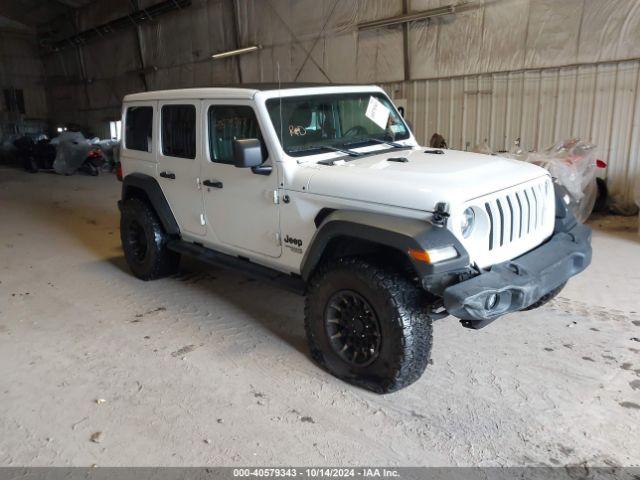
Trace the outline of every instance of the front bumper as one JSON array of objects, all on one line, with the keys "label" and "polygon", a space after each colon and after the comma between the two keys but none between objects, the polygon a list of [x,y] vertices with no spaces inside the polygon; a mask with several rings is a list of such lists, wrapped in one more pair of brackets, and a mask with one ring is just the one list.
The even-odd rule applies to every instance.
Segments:
[{"label": "front bumper", "polygon": [[480,328],[501,315],[528,307],[545,295],[585,269],[591,261],[591,229],[577,222],[572,228],[566,231],[558,231],[544,244],[518,258],[493,266],[490,270],[463,282],[451,286],[445,289],[443,296],[444,306],[448,313],[462,320],[464,325],[473,328]]}]

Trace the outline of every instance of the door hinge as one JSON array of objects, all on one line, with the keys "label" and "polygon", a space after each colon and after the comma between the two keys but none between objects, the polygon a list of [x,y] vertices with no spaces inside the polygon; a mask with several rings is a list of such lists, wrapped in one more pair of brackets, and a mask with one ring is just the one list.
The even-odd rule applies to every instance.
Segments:
[{"label": "door hinge", "polygon": [[279,204],[279,194],[278,190],[274,190],[273,193],[273,203],[275,204]]},{"label": "door hinge", "polygon": [[276,245],[280,246],[282,245],[281,240],[281,236],[279,232],[277,232],[276,231],[275,236]]},{"label": "door hinge", "polygon": [[206,225],[206,220],[205,215],[201,213],[200,216],[200,223],[202,226]]},{"label": "door hinge", "polygon": [[202,187],[202,183],[200,178],[196,178],[196,182],[197,188],[198,189],[200,190]]}]

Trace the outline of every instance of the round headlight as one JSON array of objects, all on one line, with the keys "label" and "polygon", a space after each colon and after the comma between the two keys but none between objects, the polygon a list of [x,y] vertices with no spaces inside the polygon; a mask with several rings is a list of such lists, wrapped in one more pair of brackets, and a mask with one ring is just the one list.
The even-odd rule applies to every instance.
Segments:
[{"label": "round headlight", "polygon": [[473,230],[475,222],[475,214],[473,208],[467,208],[463,213],[461,221],[461,231],[464,238],[468,238],[471,234]]}]

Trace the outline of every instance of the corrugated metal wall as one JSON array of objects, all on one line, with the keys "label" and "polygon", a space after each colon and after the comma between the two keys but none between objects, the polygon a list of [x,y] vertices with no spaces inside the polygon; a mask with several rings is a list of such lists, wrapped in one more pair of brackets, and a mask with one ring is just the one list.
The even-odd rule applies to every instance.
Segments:
[{"label": "corrugated metal wall", "polygon": [[633,203],[634,184],[640,175],[640,59],[629,61],[581,65],[567,67],[392,83],[383,85],[393,99],[407,99],[407,116],[419,141],[425,145],[434,132],[442,133],[451,148],[470,150],[477,144],[486,141],[494,151],[509,150],[516,138],[520,137],[524,150],[541,150],[562,139],[577,137],[598,144],[598,157],[609,163],[605,174],[611,194],[621,205]]}]

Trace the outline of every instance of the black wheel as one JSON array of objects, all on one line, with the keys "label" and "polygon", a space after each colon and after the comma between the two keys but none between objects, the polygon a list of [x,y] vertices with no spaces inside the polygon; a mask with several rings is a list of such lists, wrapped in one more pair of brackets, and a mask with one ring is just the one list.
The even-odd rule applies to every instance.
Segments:
[{"label": "black wheel", "polygon": [[544,305],[556,297],[562,290],[566,284],[564,281],[560,286],[544,295],[537,301],[531,305],[521,310],[523,311],[527,311],[535,309],[540,307]]},{"label": "black wheel", "polygon": [[158,217],[148,203],[138,198],[131,198],[123,203],[120,226],[122,244],[126,260],[134,275],[143,280],[150,280],[162,277],[176,272],[179,264],[180,256],[166,247],[168,236],[164,231]]},{"label": "black wheel", "polygon": [[389,393],[405,387],[416,381],[424,371],[429,360],[432,341],[432,329],[426,294],[403,274],[362,258],[345,258],[327,264],[316,273],[310,282],[305,305],[305,328],[312,358],[321,366],[334,375],[348,382],[378,393]]}]

